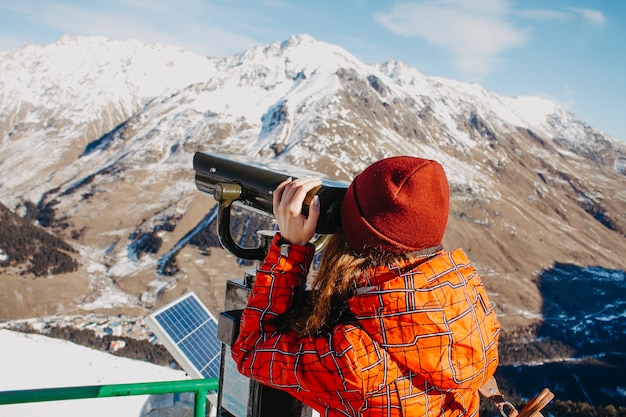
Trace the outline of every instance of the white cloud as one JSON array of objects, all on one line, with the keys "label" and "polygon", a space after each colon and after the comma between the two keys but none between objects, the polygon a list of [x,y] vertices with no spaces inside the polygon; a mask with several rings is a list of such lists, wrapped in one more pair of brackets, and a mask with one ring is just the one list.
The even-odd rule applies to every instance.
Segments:
[{"label": "white cloud", "polygon": [[515,27],[507,18],[510,13],[508,0],[475,0],[470,2],[461,0],[422,0],[418,2],[398,4],[388,13],[381,13],[376,16],[377,21],[393,33],[409,37],[422,38],[453,53],[456,65],[467,75],[476,78],[489,74],[499,67],[501,63],[499,55],[509,49],[522,46],[528,41],[528,35],[525,30]]},{"label": "white cloud", "polygon": [[48,1],[41,4],[27,1],[14,5],[0,7],[21,15],[41,27],[54,29],[70,35],[97,35],[119,40],[135,39],[149,43],[160,43],[179,46],[200,53],[211,56],[223,56],[249,48],[259,42],[233,30],[225,29],[228,25],[213,23],[225,21],[230,14],[227,8],[216,9],[211,3],[198,0],[180,0],[176,2],[144,0],[112,0],[96,7],[92,2],[69,3],[58,1]]},{"label": "white cloud", "polygon": [[563,21],[570,20],[573,16],[573,14],[568,12],[548,10],[538,9],[527,9],[525,10],[521,10],[516,12],[516,14],[522,17],[531,19],[540,20],[559,20]]},{"label": "white cloud", "polygon": [[595,10],[580,8],[573,8],[573,7],[569,9],[579,15],[586,21],[596,26],[604,26],[606,20],[604,15],[602,12]]},{"label": "white cloud", "polygon": [[566,11],[560,11],[540,9],[529,9],[517,11],[516,14],[522,17],[531,19],[540,20],[574,21],[578,18],[581,18],[588,23],[590,23],[595,26],[604,26],[606,19],[603,13],[600,11],[589,9],[569,7]]}]

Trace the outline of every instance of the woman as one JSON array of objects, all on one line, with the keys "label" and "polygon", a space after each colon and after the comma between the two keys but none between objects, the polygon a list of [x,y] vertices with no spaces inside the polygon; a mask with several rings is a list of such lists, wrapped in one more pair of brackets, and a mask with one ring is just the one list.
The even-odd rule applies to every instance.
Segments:
[{"label": "woman", "polygon": [[319,202],[314,198],[307,217],[300,213],[306,194],[321,183],[311,178],[288,180],[278,186],[273,197],[274,212],[279,228],[265,259],[261,264],[241,323],[239,336],[231,351],[241,374],[286,391],[325,416],[469,416],[478,414],[479,402],[478,390],[493,374],[497,366],[497,343],[499,325],[480,278],[461,249],[444,252],[441,245],[449,212],[449,191],[447,179],[440,163],[402,155],[373,163],[353,180],[340,207],[341,231],[333,235],[323,254],[321,266],[313,282],[311,309],[301,309],[305,283],[314,253],[314,246],[308,242],[313,237],[319,213]]}]

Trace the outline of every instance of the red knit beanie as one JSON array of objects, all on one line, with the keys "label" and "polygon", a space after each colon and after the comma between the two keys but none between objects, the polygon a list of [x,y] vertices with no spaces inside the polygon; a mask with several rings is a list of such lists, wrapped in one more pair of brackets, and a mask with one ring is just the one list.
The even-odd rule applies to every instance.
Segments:
[{"label": "red knit beanie", "polygon": [[350,245],[360,254],[380,250],[394,253],[411,252],[438,246],[441,242],[446,228],[449,211],[449,186],[442,166],[435,161],[406,156],[399,156],[381,160],[369,166],[352,181],[342,202],[341,209],[341,226]]}]

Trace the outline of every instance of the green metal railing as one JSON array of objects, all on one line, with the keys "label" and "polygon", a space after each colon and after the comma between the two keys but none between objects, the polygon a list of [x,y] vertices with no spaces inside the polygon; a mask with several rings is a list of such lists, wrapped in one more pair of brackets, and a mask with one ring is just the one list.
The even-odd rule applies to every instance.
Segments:
[{"label": "green metal railing", "polygon": [[140,383],[120,384],[51,388],[20,390],[0,392],[0,405],[79,399],[99,398],[123,396],[193,392],[195,396],[194,403],[194,417],[206,417],[206,398],[209,391],[218,391],[219,379],[214,379],[201,379]]}]

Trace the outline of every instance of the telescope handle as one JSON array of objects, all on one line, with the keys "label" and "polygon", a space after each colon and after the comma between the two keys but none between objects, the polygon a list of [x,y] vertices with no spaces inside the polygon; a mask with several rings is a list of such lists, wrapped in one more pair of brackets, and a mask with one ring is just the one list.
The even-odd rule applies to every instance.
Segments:
[{"label": "telescope handle", "polygon": [[[232,203],[239,200],[242,191],[240,185],[232,183],[225,184],[217,183],[214,189],[214,198],[219,202],[217,219],[218,237],[221,245],[230,252],[239,258],[246,259],[263,260],[267,252],[271,240],[266,241],[262,239],[259,247],[253,248],[246,248],[241,246],[234,241],[230,232],[230,210]],[[330,235],[321,235],[313,242],[317,252],[321,251],[325,246]]]},{"label": "telescope handle", "polygon": [[243,259],[253,259],[260,260],[264,258],[267,252],[267,248],[260,246],[256,248],[245,248],[236,243],[233,239],[230,230],[230,220],[231,216],[230,209],[232,204],[239,199],[242,192],[240,184],[231,183],[223,184],[218,182],[214,188],[214,199],[219,203],[218,210],[217,221],[218,237],[222,246],[237,257]]},{"label": "telescope handle", "polygon": [[268,249],[262,245],[257,248],[243,248],[234,241],[230,233],[231,207],[233,203],[256,212],[273,217],[273,192],[277,186],[287,178],[300,178],[306,176],[320,178],[322,182],[321,186],[311,191],[303,203],[302,213],[308,215],[309,204],[313,196],[317,195],[320,203],[320,214],[316,226],[316,234],[321,235],[333,234],[340,225],[339,211],[342,200],[350,183],[327,177],[319,173],[292,166],[274,160],[261,160],[240,156],[200,152],[195,152],[193,163],[196,187],[202,192],[213,196],[218,203],[218,237],[223,247],[241,259],[263,259]]}]

